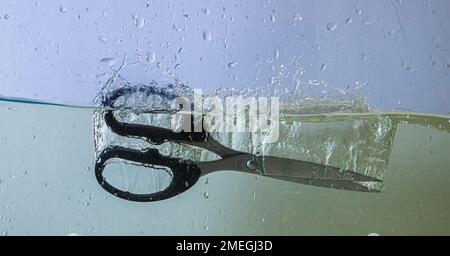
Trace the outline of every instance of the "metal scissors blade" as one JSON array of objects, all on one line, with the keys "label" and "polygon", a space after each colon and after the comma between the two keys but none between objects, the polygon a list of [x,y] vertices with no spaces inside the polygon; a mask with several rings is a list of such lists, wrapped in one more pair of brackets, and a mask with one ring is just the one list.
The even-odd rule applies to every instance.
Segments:
[{"label": "metal scissors blade", "polygon": [[374,177],[368,176],[352,171],[327,165],[299,160],[275,157],[269,156],[262,157],[261,164],[264,175],[271,176],[305,178],[313,180],[323,179],[328,180],[340,180],[362,182],[381,182],[381,180]]},{"label": "metal scissors blade", "polygon": [[276,179],[302,184],[321,187],[342,190],[347,190],[352,191],[363,192],[380,193],[382,190],[375,189],[356,182],[354,182],[343,180],[316,179],[313,179],[294,177],[268,176],[269,177]]}]

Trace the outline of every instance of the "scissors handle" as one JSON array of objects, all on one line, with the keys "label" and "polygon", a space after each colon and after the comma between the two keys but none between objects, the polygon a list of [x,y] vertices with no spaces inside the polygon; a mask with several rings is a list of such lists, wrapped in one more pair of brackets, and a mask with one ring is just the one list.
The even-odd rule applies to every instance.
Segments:
[{"label": "scissors handle", "polygon": [[[185,191],[194,185],[200,177],[201,171],[197,164],[194,161],[169,157],[161,155],[157,149],[148,149],[144,151],[130,149],[117,146],[112,146],[105,149],[101,152],[95,165],[95,172],[96,178],[101,187],[110,193],[120,198],[131,201],[142,202],[158,201],[173,197]],[[104,168],[107,164],[108,160],[113,158],[117,158],[150,165],[156,165],[168,167],[171,171],[172,175],[172,179],[169,185],[164,190],[147,194],[137,194],[119,189],[108,183],[103,175]]]},{"label": "scissors handle", "polygon": [[201,142],[205,141],[208,136],[207,132],[203,128],[201,132],[175,132],[169,129],[147,125],[139,124],[126,123],[118,121],[114,116],[113,111],[108,110],[105,114],[104,117],[106,123],[114,133],[124,136],[134,136],[142,138],[152,143],[158,145],[163,143],[167,141],[182,142]]}]

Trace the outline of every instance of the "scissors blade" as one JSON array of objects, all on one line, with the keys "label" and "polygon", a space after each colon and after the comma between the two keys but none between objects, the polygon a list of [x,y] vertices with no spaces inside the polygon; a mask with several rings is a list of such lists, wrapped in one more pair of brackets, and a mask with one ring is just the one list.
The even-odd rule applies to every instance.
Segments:
[{"label": "scissors blade", "polygon": [[267,156],[263,156],[260,161],[260,166],[262,166],[263,175],[274,176],[289,177],[304,178],[312,180],[320,179],[323,180],[337,180],[363,182],[381,182],[381,180],[373,177],[368,176],[355,172],[331,166],[299,160]]},{"label": "scissors blade", "polygon": [[301,178],[295,177],[268,176],[268,177],[281,180],[308,185],[317,186],[326,188],[330,188],[342,190],[347,190],[352,191],[363,192],[380,193],[381,191],[377,189],[371,188],[358,183],[349,181],[341,180],[314,179]]}]

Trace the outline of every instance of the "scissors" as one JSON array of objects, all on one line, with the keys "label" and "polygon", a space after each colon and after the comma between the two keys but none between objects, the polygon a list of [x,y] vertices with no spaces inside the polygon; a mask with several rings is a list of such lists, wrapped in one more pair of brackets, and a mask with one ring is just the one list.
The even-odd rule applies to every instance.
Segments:
[{"label": "scissors", "polygon": [[[115,118],[113,110],[106,110],[104,114],[104,121],[114,133],[123,136],[143,139],[155,145],[160,145],[166,142],[171,142],[205,149],[218,155],[221,159],[210,161],[196,161],[161,155],[157,149],[151,148],[143,150],[132,149],[119,146],[109,146],[100,153],[95,164],[95,173],[97,181],[104,190],[120,198],[131,201],[144,202],[164,200],[178,195],[193,187],[200,177],[218,171],[229,170],[252,174],[258,174],[271,178],[303,184],[336,189],[365,192],[379,192],[381,191],[364,186],[364,182],[383,182],[379,179],[341,168],[306,161],[270,156],[261,156],[235,150],[223,145],[216,140],[204,129],[200,132],[176,132],[170,129],[148,125],[121,122]],[[157,192],[145,194],[138,194],[116,188],[107,181],[103,175],[103,171],[109,160],[115,158],[140,163],[146,166],[164,166],[171,170],[171,183],[164,189]]]}]

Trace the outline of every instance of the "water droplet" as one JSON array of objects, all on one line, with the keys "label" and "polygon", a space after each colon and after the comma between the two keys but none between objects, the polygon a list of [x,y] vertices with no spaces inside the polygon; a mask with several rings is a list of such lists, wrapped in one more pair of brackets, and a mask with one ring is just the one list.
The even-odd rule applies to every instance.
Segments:
[{"label": "water droplet", "polygon": [[275,50],[274,54],[274,58],[277,59],[279,58],[279,50],[277,50],[279,49]]},{"label": "water droplet", "polygon": [[202,228],[206,231],[209,229],[208,225],[206,225]]},{"label": "water droplet", "polygon": [[180,26],[179,28],[175,23],[172,27],[173,29],[174,30],[178,32],[182,31],[181,30]]},{"label": "water droplet", "polygon": [[314,79],[310,79],[309,82],[310,85],[319,85],[320,83],[318,80]]},{"label": "water droplet", "polygon": [[66,13],[67,12],[67,8],[64,6],[60,6],[59,11],[62,13]]},{"label": "water droplet", "polygon": [[132,18],[136,27],[141,28],[143,28],[145,24],[145,19],[141,17],[136,14],[132,15]]},{"label": "water droplet", "polygon": [[257,198],[256,197],[256,192],[253,192],[253,199]]},{"label": "water droplet", "polygon": [[109,57],[106,57],[102,59],[101,58],[100,62],[105,63],[110,66],[113,66],[117,61],[117,59]]},{"label": "water droplet", "polygon": [[212,34],[208,31],[203,31],[202,34],[203,40],[207,42],[211,41],[212,37]]},{"label": "water droplet", "polygon": [[206,191],[203,193],[203,197],[206,199],[210,198],[209,197],[209,195],[208,191]]},{"label": "water droplet", "polygon": [[257,168],[257,164],[255,160],[253,159],[249,160],[248,160],[246,164],[247,168],[251,170],[256,170]]},{"label": "water droplet", "polygon": [[233,68],[237,66],[238,62],[237,61],[233,61],[233,62],[228,63],[227,67],[228,65],[228,68]]},{"label": "water droplet", "polygon": [[271,22],[275,22],[276,20],[276,18],[274,14],[273,14],[270,16],[270,20]]},{"label": "water droplet", "polygon": [[326,64],[322,64],[321,68],[320,69],[322,72],[326,70],[327,66]]},{"label": "water droplet", "polygon": [[302,21],[303,19],[303,17],[298,14],[296,14],[293,18],[294,21]]},{"label": "water droplet", "polygon": [[209,15],[210,14],[210,10],[207,8],[203,8],[202,11],[205,15]]},{"label": "water droplet", "polygon": [[107,38],[103,36],[98,36],[98,39],[102,42],[106,42],[107,40]]},{"label": "water droplet", "polygon": [[36,139],[36,135],[32,135],[31,137],[32,139]]},{"label": "water droplet", "polygon": [[362,20],[362,24],[365,25],[370,25],[371,23],[370,19],[368,18],[363,18]]},{"label": "water droplet", "polygon": [[205,180],[205,184],[206,186],[209,182],[209,178],[206,178]]},{"label": "water droplet", "polygon": [[362,10],[356,9],[355,8],[355,13],[358,15],[362,15],[363,14]]},{"label": "water droplet", "polygon": [[146,61],[150,63],[154,63],[156,59],[156,57],[155,52],[151,51],[152,52],[147,52],[146,55]]},{"label": "water droplet", "polygon": [[365,61],[367,56],[365,55],[367,54],[361,53],[361,61]]},{"label": "water droplet", "polygon": [[327,24],[326,27],[329,31],[332,31],[336,29],[338,25],[336,23],[332,22],[331,22]]},{"label": "water droplet", "polygon": [[353,19],[351,18],[347,18],[345,22],[347,25],[352,23],[353,21]]}]

